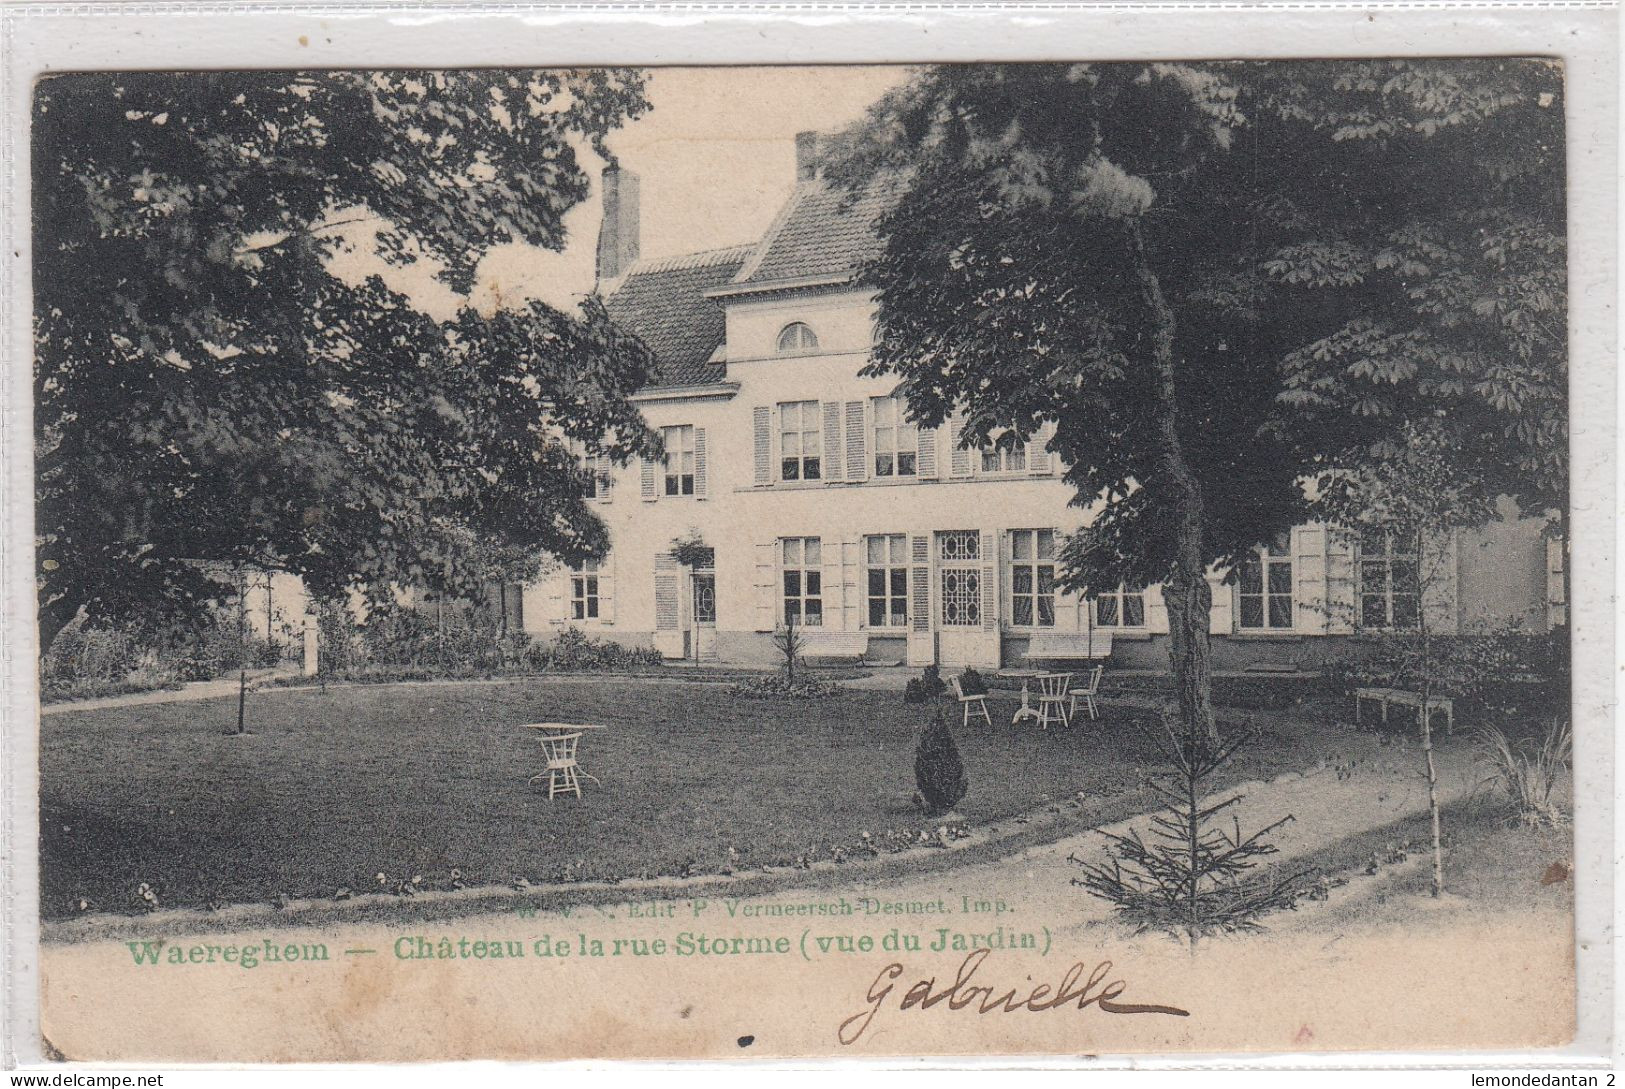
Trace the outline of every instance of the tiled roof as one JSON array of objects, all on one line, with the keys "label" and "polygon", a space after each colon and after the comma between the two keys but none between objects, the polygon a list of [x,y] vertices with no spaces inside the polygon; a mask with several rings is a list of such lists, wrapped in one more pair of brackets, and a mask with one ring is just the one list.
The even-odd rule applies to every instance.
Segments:
[{"label": "tiled roof", "polygon": [[686,386],[722,381],[723,367],[708,364],[724,337],[724,314],[721,304],[704,293],[730,282],[756,247],[749,245],[640,262],[632,267],[617,290],[605,302],[610,315],[617,324],[637,335],[655,355],[659,368],[651,388]]},{"label": "tiled roof", "polygon": [[799,181],[790,201],[753,256],[733,280],[734,285],[762,286],[774,283],[851,274],[881,246],[873,224],[886,209],[887,194],[877,185],[854,197],[820,179]]}]

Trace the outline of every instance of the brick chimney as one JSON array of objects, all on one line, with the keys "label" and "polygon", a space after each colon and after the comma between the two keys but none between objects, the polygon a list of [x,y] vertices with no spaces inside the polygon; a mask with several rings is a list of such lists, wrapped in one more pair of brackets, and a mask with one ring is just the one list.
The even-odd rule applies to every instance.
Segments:
[{"label": "brick chimney", "polygon": [[610,165],[602,173],[602,217],[597,244],[597,274],[600,281],[615,281],[638,259],[640,252],[639,196],[640,190],[638,175]]},{"label": "brick chimney", "polygon": [[803,131],[797,133],[795,139],[796,163],[796,182],[813,180],[817,176],[820,138],[817,131]]}]

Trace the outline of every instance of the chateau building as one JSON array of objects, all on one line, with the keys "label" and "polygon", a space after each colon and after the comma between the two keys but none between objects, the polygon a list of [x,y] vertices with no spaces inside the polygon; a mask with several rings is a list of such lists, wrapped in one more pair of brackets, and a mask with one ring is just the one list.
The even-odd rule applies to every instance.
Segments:
[{"label": "chateau building", "polygon": [[[1108,657],[1115,666],[1167,668],[1167,616],[1158,587],[1125,587],[1087,601],[1054,587],[1058,544],[1087,522],[1042,435],[1016,450],[960,449],[957,427],[912,427],[890,378],[860,377],[874,337],[874,298],[854,281],[857,265],[876,247],[874,198],[847,201],[818,177],[814,134],[797,139],[797,172],[784,208],[758,244],[638,261],[638,178],[618,171],[606,175],[599,261],[611,314],[645,341],[659,360],[658,378],[635,398],[666,444],[665,462],[596,467],[596,497],[612,543],[606,559],[578,570],[560,570],[523,590],[523,626],[543,638],[570,626],[627,644],[653,645],[668,657],[760,664],[776,659],[771,633],[792,622],[811,636],[815,653],[944,666],[1026,664],[1033,644]],[[1437,632],[1516,624],[1537,631],[1562,620],[1560,552],[1544,538],[1541,522],[1510,513],[1482,530],[1425,543],[1306,524],[1259,548],[1236,573],[1213,572],[1212,630],[1219,670],[1305,665],[1359,630],[1411,625],[1421,608]]]}]

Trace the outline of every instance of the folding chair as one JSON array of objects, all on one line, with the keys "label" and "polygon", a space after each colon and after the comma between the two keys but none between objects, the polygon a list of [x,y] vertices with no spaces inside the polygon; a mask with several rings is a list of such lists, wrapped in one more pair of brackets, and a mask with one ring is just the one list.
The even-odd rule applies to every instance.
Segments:
[{"label": "folding chair", "polygon": [[1071,681],[1071,674],[1064,673],[1042,674],[1038,678],[1039,688],[1038,707],[1040,728],[1047,729],[1051,720],[1057,720],[1063,725],[1070,725],[1066,706],[1068,689]]},{"label": "folding chair", "polygon": [[960,678],[956,676],[949,679],[953,692],[963,709],[962,725],[967,727],[973,712],[979,714],[990,727],[992,723],[986,701],[986,693],[966,695],[963,691]]},{"label": "folding chair", "polygon": [[581,798],[580,776],[584,775],[598,784],[597,778],[579,768],[576,757],[577,746],[582,734],[578,732],[565,733],[543,733],[540,740],[546,759],[546,769],[529,780],[533,784],[545,777],[547,781],[549,799],[560,793],[573,793]]},{"label": "folding chair", "polygon": [[1098,694],[1104,671],[1104,665],[1098,665],[1084,675],[1086,679],[1078,686],[1070,689],[1070,709],[1073,714],[1077,713],[1080,700],[1084,703],[1090,720],[1098,720],[1098,710],[1094,699]]}]

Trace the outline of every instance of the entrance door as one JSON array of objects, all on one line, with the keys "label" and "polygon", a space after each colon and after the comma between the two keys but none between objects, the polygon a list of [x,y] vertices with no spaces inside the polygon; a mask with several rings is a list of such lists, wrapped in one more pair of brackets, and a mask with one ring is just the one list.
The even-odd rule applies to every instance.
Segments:
[{"label": "entrance door", "polygon": [[958,666],[981,663],[986,638],[983,632],[982,603],[983,558],[981,554],[981,539],[977,530],[963,531],[940,531],[936,535],[938,594],[939,652],[943,666]]},{"label": "entrance door", "polygon": [[692,647],[695,660],[717,658],[716,641],[716,583],[714,571],[694,571],[691,581],[691,607],[693,630]]}]

